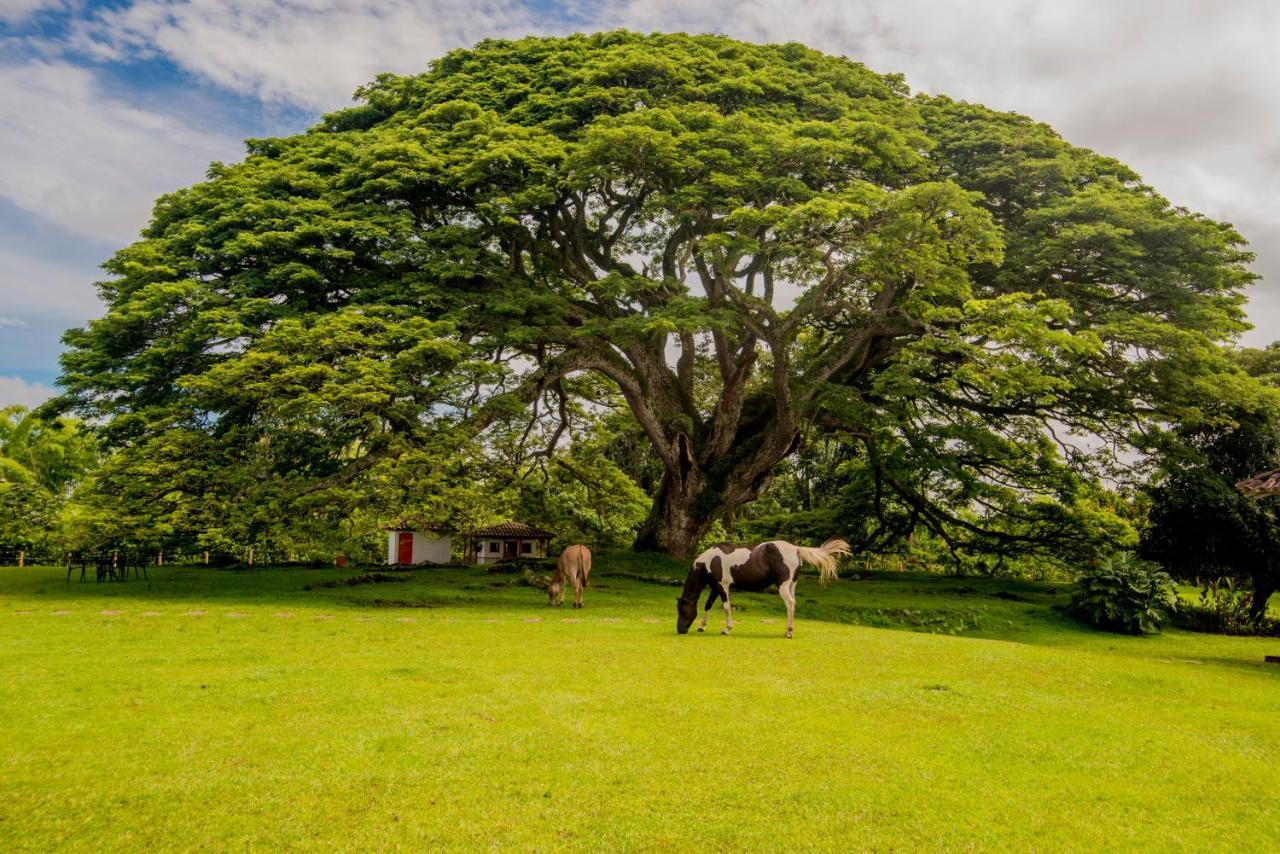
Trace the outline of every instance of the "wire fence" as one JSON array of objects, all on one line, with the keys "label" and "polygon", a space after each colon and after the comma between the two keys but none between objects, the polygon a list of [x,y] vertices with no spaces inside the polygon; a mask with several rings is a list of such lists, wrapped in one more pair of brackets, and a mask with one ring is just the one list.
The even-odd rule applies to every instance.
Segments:
[{"label": "wire fence", "polygon": [[193,548],[143,548],[123,546],[68,552],[38,546],[27,548],[0,546],[0,567],[63,566],[100,563],[114,555],[117,563],[124,555],[132,566],[208,566],[218,568],[259,565],[308,567],[331,566],[334,560],[319,560],[301,561],[285,550],[251,547],[234,551]]}]

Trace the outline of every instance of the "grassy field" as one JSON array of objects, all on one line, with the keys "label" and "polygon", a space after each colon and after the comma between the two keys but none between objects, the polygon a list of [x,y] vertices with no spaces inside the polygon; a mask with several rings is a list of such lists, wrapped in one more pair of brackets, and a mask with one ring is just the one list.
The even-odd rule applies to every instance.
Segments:
[{"label": "grassy field", "polygon": [[1261,663],[1280,642],[1170,632],[1154,638],[1120,637],[1086,630],[1054,610],[1069,594],[1055,585],[896,574],[841,580],[825,590],[808,577],[800,585],[796,639],[782,639],[784,612],[776,596],[740,595],[734,635],[709,634],[674,634],[674,588],[658,582],[681,566],[599,555],[584,611],[548,609],[544,594],[513,577],[473,570],[417,570],[407,582],[304,589],[352,574],[329,570],[156,569],[150,583],[65,585],[61,569],[0,569],[0,850],[348,849],[921,850],[1276,850],[1280,834],[1280,667]]}]

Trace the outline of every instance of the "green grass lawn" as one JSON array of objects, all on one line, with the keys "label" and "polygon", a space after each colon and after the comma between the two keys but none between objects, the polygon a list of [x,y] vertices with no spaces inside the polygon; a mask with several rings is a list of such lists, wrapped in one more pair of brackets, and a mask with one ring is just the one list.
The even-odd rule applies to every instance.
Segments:
[{"label": "green grass lawn", "polygon": [[735,637],[721,638],[722,612],[713,612],[713,634],[676,636],[673,588],[657,581],[684,573],[679,565],[599,555],[583,611],[547,608],[543,592],[476,569],[416,571],[407,582],[305,590],[306,585],[352,575],[331,570],[219,571],[168,567],[152,572],[152,583],[65,585],[62,569],[0,569],[0,850],[278,849],[798,849],[1273,850],[1280,845],[1280,666],[1261,663],[1280,641],[1169,632],[1154,638],[1119,637],[1084,629],[1054,609],[1069,593],[1049,584],[882,573],[821,588],[811,577],[800,583],[796,639],[783,640],[785,614],[776,595],[739,595]]}]

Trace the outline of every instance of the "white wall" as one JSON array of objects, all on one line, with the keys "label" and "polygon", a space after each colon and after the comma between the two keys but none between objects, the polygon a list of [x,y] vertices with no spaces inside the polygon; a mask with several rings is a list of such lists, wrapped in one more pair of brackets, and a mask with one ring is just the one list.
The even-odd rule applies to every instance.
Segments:
[{"label": "white wall", "polygon": [[[426,563],[439,564],[448,563],[451,559],[451,539],[447,537],[439,538],[414,531],[413,535],[412,558],[413,565]],[[398,549],[399,531],[389,531],[388,536],[388,548],[387,565],[396,565],[398,556]]]},{"label": "white wall", "polygon": [[[479,564],[493,563],[503,560],[502,542],[498,540],[479,540],[472,547],[478,549],[475,561]],[[491,544],[496,544],[497,550],[493,552]]]},{"label": "white wall", "polygon": [[414,532],[413,553],[413,564],[427,563],[440,564],[448,563],[451,559],[451,539],[447,537],[439,538],[429,537],[418,532]]}]

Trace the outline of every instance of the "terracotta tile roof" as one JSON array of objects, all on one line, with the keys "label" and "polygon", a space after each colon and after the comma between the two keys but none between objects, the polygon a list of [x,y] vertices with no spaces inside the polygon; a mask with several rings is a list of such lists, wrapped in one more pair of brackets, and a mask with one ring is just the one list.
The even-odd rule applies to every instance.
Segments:
[{"label": "terracotta tile roof", "polygon": [[495,525],[475,530],[468,533],[468,537],[479,538],[487,537],[496,538],[517,538],[540,539],[553,539],[555,534],[535,527],[509,521]]},{"label": "terracotta tile roof", "polygon": [[1240,481],[1235,484],[1236,489],[1251,498],[1260,498],[1280,494],[1280,469],[1275,469],[1251,476]]}]

